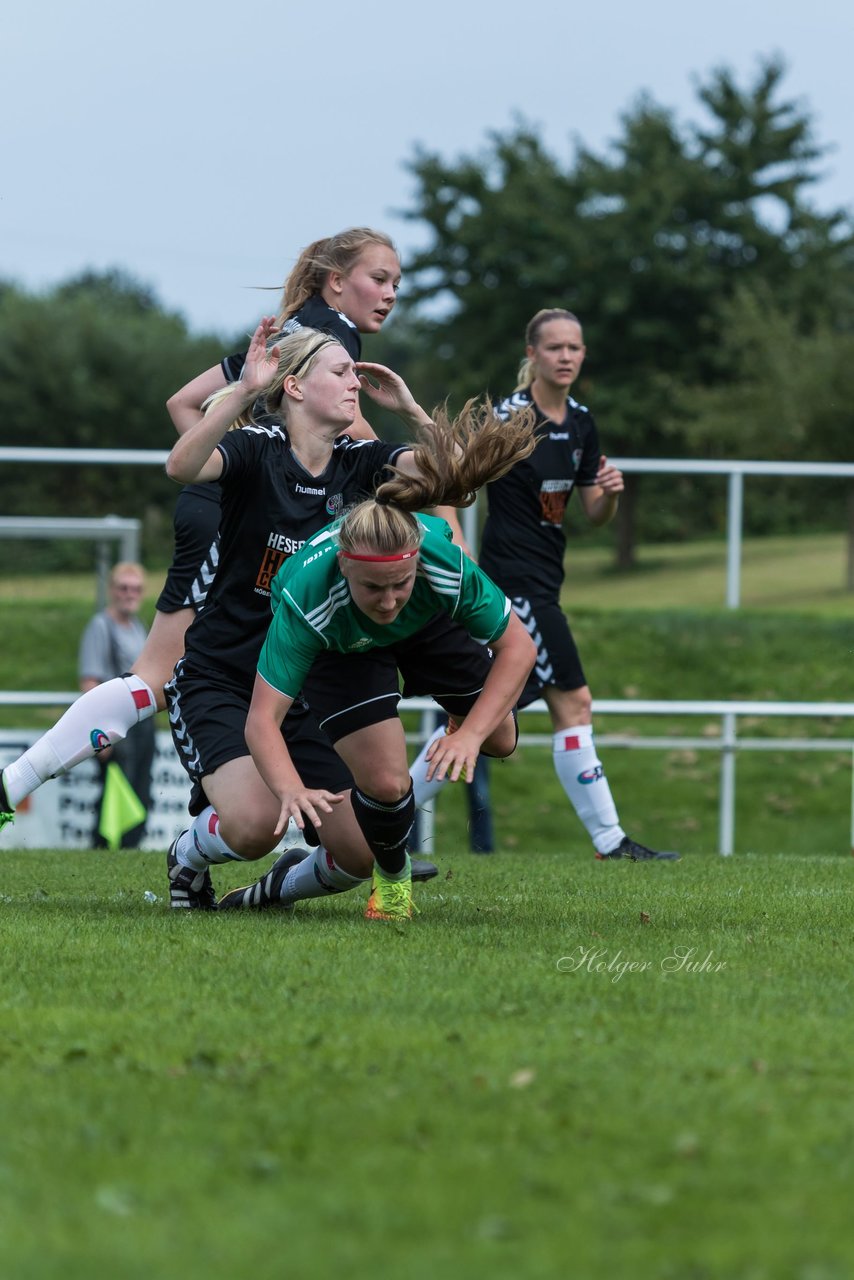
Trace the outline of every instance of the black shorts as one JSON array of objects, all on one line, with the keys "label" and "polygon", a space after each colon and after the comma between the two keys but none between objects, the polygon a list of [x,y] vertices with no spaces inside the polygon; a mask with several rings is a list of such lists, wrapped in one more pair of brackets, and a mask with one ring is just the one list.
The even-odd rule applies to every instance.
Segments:
[{"label": "black shorts", "polygon": [[155,606],[162,613],[173,613],[191,606],[197,614],[203,606],[218,565],[218,534],[220,518],[220,485],[193,485],[182,490],[177,501],[174,516],[174,544],[173,557],[164,586]]},{"label": "black shorts", "polygon": [[543,688],[549,686],[568,691],[579,689],[587,684],[578,651],[565,615],[557,602],[532,601],[520,596],[512,596],[511,601],[514,611],[522,622],[537,647],[536,662],[517,704],[522,708],[542,697]]},{"label": "black shorts", "polygon": [[430,696],[456,719],[463,719],[480,695],[491,666],[491,650],[477,642],[446,614],[441,613],[416,634],[391,647],[373,649],[363,654],[322,653],[314,661],[303,691],[321,727],[333,742],[357,730],[396,716],[400,697]]},{"label": "black shorts", "polygon": [[[180,758],[194,784],[190,807],[191,815],[200,812],[208,803],[201,780],[225,763],[250,755],[245,739],[245,726],[251,700],[251,691],[225,681],[218,681],[208,673],[194,670],[182,659],[165,690],[173,739]],[[353,784],[352,776],[306,705],[299,699],[284,718],[282,733],[296,768],[307,787],[338,792],[349,789]]]}]

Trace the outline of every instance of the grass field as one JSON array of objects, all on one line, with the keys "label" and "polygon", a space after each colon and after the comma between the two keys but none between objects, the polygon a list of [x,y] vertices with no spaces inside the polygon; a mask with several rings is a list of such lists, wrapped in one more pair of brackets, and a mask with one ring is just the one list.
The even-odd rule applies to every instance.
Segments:
[{"label": "grass field", "polygon": [[[627,575],[613,571],[613,553],[598,535],[570,549],[565,592],[567,607],[635,609],[721,609],[726,600],[726,544],[722,539],[693,541],[682,544],[648,545],[639,547],[637,571]],[[854,595],[845,589],[847,548],[843,535],[802,534],[744,540],[741,570],[741,602],[744,609],[854,619]]]},{"label": "grass field", "polygon": [[[851,700],[854,647],[854,596],[842,592],[844,549],[841,535],[747,541],[744,552],[745,608],[734,612],[711,605],[724,597],[725,551],[721,542],[641,549],[641,573],[624,577],[609,572],[605,548],[585,545],[571,551],[565,603],[596,698],[745,698],[761,700]],[[737,768],[736,849],[763,852],[845,852],[851,845],[851,751],[841,745],[839,753],[740,753]],[[720,755],[713,750],[629,751],[603,747],[603,756],[625,826],[641,841],[695,853],[717,848]],[[76,643],[92,609],[92,577],[0,579],[0,630],[7,642],[0,649],[0,688],[63,689],[75,687]],[[505,851],[586,851],[585,834],[571,817],[552,769],[548,749],[525,749],[492,772],[498,848]],[[600,718],[598,734],[693,736],[713,740],[720,732],[720,720]],[[814,722],[767,720],[741,724],[740,730],[754,737],[797,736],[851,739],[854,724],[843,720]],[[466,848],[467,814],[461,789],[448,789],[438,805],[437,848]],[[56,716],[52,709],[0,709],[0,727],[47,727]],[[527,732],[545,732],[546,722],[529,716],[523,722]],[[790,608],[785,615],[774,604],[783,592]]]},{"label": "grass field", "polygon": [[443,878],[417,890],[422,913],[404,932],[361,920],[362,893],[255,918],[176,915],[162,902],[162,860],[153,854],[9,853],[3,855],[0,1230],[2,1273],[17,1280],[277,1277],[468,1278],[632,1277],[645,1280],[847,1280],[854,1268],[850,1215],[854,1138],[850,1075],[852,859],[826,856],[693,857],[675,865],[598,864],[588,856],[448,856]]},{"label": "grass field", "polygon": [[[851,757],[844,747],[825,754],[775,751],[738,757],[737,857],[716,857],[718,753],[701,751],[602,752],[625,826],[639,839],[686,853],[678,865],[597,864],[554,778],[547,749],[529,748],[492,770],[499,852],[491,858],[468,854],[462,787],[443,794],[436,828],[440,878],[416,890],[421,912],[405,931],[362,921],[363,892],[299,907],[293,915],[187,917],[166,910],[162,855],[2,850],[0,1042],[0,1273],[16,1280],[232,1280],[237,1277],[493,1280],[847,1280],[854,1272],[850,1211],[854,1126],[848,1070],[852,1001]],[[842,539],[797,539],[746,546],[743,611],[724,612],[724,544],[646,550],[638,576],[616,577],[596,545],[573,555],[566,603],[595,696],[850,700],[854,597],[843,595]],[[92,578],[0,581],[0,688],[73,688],[76,640],[92,608]],[[813,724],[764,720],[746,727],[754,737],[804,732],[844,740],[854,727],[842,719]],[[719,726],[667,717],[655,731],[713,736]],[[648,732],[650,725],[608,716],[598,731]],[[5,725],[50,723],[52,713],[9,711]],[[218,888],[241,882],[239,868],[218,872]]]}]

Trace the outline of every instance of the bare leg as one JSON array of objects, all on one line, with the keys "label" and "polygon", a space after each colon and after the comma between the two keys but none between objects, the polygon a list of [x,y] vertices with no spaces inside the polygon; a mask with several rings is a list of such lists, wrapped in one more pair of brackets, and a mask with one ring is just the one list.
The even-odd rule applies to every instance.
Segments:
[{"label": "bare leg", "polygon": [[[280,810],[279,801],[267,787],[249,755],[227,762],[202,780],[210,804],[209,809],[195,819],[190,831],[194,848],[201,851],[203,860],[199,865],[232,861],[255,861],[265,856],[275,847],[279,838],[275,830]],[[345,802],[334,807],[332,813],[324,815],[318,835],[344,870],[357,877],[370,875],[373,858],[355,820],[351,804]],[[196,863],[179,842],[177,853],[179,861],[196,869]]]},{"label": "bare leg", "polygon": [[151,688],[155,695],[157,712],[165,709],[163,687],[170,679],[177,663],[183,655],[185,634],[195,615],[191,607],[171,613],[156,612],[143,649],[131,669]]}]

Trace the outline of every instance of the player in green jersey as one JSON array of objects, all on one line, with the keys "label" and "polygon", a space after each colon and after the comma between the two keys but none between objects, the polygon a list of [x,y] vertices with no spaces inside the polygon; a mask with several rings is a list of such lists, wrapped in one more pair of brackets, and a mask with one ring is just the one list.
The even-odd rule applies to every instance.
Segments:
[{"label": "player in green jersey", "polygon": [[[411,882],[405,845],[415,812],[403,728],[397,713],[399,669],[404,674],[406,692],[431,693],[450,715],[454,731],[437,742],[430,763],[431,776],[471,782],[478,752],[504,758],[514,750],[517,736],[513,707],[534,663],[535,647],[511,609],[508,599],[451,540],[446,522],[405,509],[425,505],[423,489],[402,475],[380,487],[377,498],[362,502],[313,539],[281,568],[273,587],[275,614],[260,657],[245,736],[260,774],[280,802],[279,831],[293,818],[301,828],[307,819],[314,826],[348,797],[305,787],[281,733],[281,723],[316,663],[323,663],[325,705],[311,704],[327,733],[347,729],[334,745],[357,781],[348,798],[375,859],[372,890],[366,914],[369,919],[409,919],[412,909]],[[450,645],[432,644],[437,616],[453,618],[480,645],[477,659],[452,639]],[[372,707],[372,722],[358,728],[359,708]],[[376,707],[385,706],[384,718],[378,720]]]}]

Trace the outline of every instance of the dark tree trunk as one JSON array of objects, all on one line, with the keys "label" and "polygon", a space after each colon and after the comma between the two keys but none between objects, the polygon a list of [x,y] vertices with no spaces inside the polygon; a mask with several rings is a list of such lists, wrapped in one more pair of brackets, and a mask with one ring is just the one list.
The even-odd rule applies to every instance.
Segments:
[{"label": "dark tree trunk", "polygon": [[636,510],[640,477],[633,475],[625,475],[625,489],[621,497],[615,521],[616,537],[616,568],[621,571],[629,571],[636,566]]}]

